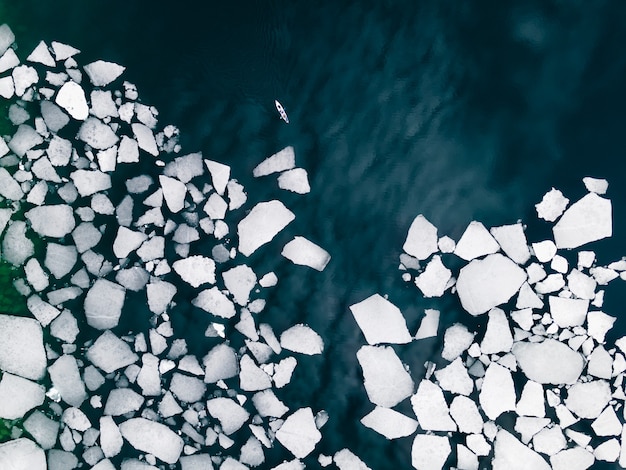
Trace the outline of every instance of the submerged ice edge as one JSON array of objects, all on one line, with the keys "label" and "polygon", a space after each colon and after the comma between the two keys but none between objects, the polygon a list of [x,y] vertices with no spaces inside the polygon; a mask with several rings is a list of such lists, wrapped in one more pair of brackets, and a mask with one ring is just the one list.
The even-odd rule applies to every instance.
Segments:
[{"label": "submerged ice edge", "polygon": [[[402,348],[392,349],[389,344],[401,345],[438,335],[439,311],[427,310],[416,333],[411,333],[400,310],[388,298],[375,294],[349,307],[368,344],[361,347],[356,356],[363,370],[365,391],[374,408],[360,423],[390,440],[415,435],[410,460],[415,469],[433,470],[451,466],[462,469],[494,468],[587,469],[597,461],[612,462],[626,468],[626,426],[623,419],[625,399],[626,336],[609,345],[604,338],[617,319],[601,311],[604,299],[604,287],[616,279],[626,280],[626,257],[601,266],[587,245],[613,235],[611,201],[603,196],[609,187],[606,180],[587,177],[583,179],[588,193],[573,204],[553,187],[536,206],[538,217],[552,224],[553,238],[528,243],[522,222],[488,229],[481,223],[473,220],[457,242],[439,232],[422,214],[417,216],[409,229],[400,260],[403,281],[414,284],[424,298],[454,295],[468,315],[488,317],[474,330],[460,322],[445,329],[441,357],[425,363],[426,375],[416,384],[409,368],[401,362]],[[415,417],[405,416],[392,408],[409,398]],[[458,258],[466,262],[455,274],[444,264],[458,265]]]},{"label": "submerged ice edge", "polygon": [[[81,51],[65,44],[40,42],[23,63],[15,52],[15,36],[7,25],[0,26],[0,92],[10,123],[0,138],[0,230],[3,260],[18,272],[13,286],[25,297],[29,316],[0,315],[0,419],[21,421],[12,430],[12,440],[0,445],[0,468],[17,464],[30,470],[72,467],[83,463],[101,470],[120,468],[167,468],[177,462],[184,468],[246,468],[265,464],[265,449],[281,444],[294,457],[272,468],[299,470],[322,438],[319,430],[329,418],[325,411],[304,407],[293,411],[277,397],[278,389],[288,385],[298,360],[289,353],[312,355],[323,353],[323,339],[305,324],[295,325],[279,334],[257,316],[265,309],[265,292],[279,282],[274,272],[259,275],[247,264],[247,258],[270,242],[294,220],[295,216],[280,200],[258,202],[251,208],[244,187],[231,177],[229,166],[194,153],[180,156],[179,130],[171,125],[159,128],[157,108],[141,103],[136,86],[120,78],[126,68],[101,59],[81,67],[75,58]],[[176,332],[170,319],[186,301],[212,318],[205,335],[213,346],[203,358],[188,353],[187,341]],[[306,170],[295,167],[295,149],[288,147],[258,164],[254,177],[279,173],[277,187],[300,194],[310,191]],[[331,258],[325,250],[298,234],[283,248],[282,255],[294,263],[322,271]],[[127,300],[140,296],[152,315],[144,330],[117,334]],[[338,465],[358,458],[346,449],[336,454]],[[136,174],[121,182],[116,172],[134,170]],[[79,303],[84,313],[63,307]],[[94,339],[82,340],[81,327]],[[237,235],[230,234],[233,221],[237,222]],[[236,350],[232,345],[236,336],[242,346]]]}]

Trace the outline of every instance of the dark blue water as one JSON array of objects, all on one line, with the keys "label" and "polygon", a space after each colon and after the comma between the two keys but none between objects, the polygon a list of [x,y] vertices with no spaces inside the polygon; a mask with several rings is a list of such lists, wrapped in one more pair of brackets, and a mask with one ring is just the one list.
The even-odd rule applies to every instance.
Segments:
[{"label": "dark blue water", "polygon": [[[255,201],[279,198],[298,215],[289,233],[301,233],[327,249],[334,258],[323,274],[309,272],[275,256],[252,256],[254,267],[277,270],[281,283],[264,317],[278,331],[301,321],[309,324],[325,339],[325,355],[300,360],[294,380],[280,397],[293,408],[310,405],[331,413],[318,449],[329,454],[347,446],[374,469],[409,468],[411,437],[390,443],[358,422],[370,409],[355,354],[364,341],[347,307],[376,292],[387,294],[402,310],[414,331],[424,307],[443,308],[442,328],[464,316],[458,305],[427,301],[399,279],[398,258],[410,221],[421,212],[444,233],[457,240],[472,219],[490,226],[528,220],[530,240],[546,236],[548,227],[535,222],[534,206],[553,185],[573,200],[583,194],[582,176],[608,177],[614,210],[614,238],[598,243],[599,262],[608,262],[624,254],[626,202],[625,168],[626,78],[626,3],[616,0],[585,2],[535,1],[517,2],[361,1],[284,2],[120,1],[97,2],[0,0],[0,19],[11,24],[22,50],[31,50],[40,39],[64,42],[82,49],[81,63],[101,58],[128,66],[124,78],[137,84],[142,100],[159,108],[161,124],[173,123],[180,128],[184,152],[201,150],[206,157],[228,163]],[[289,197],[269,183],[252,179],[252,167],[287,144],[296,147],[296,164],[308,170],[312,189],[310,195]],[[402,348],[401,355],[418,381],[425,361],[437,356],[441,343],[433,339]],[[200,355],[208,349],[192,312],[172,317],[177,333],[192,339],[190,349]],[[618,316],[626,297],[623,287],[608,288],[604,311]],[[281,100],[291,119],[289,126],[279,121],[272,101]],[[609,341],[626,332],[626,320],[618,319]]]}]

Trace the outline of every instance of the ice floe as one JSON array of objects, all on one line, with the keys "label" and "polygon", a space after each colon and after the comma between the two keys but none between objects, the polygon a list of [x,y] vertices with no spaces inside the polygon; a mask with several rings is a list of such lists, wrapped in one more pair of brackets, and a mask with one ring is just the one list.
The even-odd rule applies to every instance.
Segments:
[{"label": "ice floe", "polygon": [[284,246],[281,254],[295,264],[310,267],[318,271],[323,271],[331,258],[329,253],[325,250],[302,236],[296,236]]},{"label": "ice floe", "polygon": [[389,301],[378,294],[374,294],[366,299],[351,306],[350,309],[357,323],[364,335],[368,343],[372,345],[383,343],[405,344],[413,341],[407,328],[405,319],[399,309]]}]

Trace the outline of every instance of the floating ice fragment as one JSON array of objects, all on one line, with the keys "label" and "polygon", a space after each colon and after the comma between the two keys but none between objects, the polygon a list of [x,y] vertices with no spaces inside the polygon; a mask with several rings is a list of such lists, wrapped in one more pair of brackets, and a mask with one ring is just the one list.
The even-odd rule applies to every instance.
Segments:
[{"label": "floating ice fragment", "polygon": [[263,417],[272,417],[279,418],[289,411],[289,408],[281,401],[277,398],[272,390],[264,390],[253,395],[252,401],[260,416]]},{"label": "floating ice fragment", "polygon": [[453,400],[450,406],[450,414],[456,423],[461,433],[469,434],[472,433],[481,433],[483,429],[483,420],[476,404],[473,400],[465,396],[456,396]]},{"label": "floating ice fragment", "polygon": [[45,390],[43,386],[22,377],[5,372],[0,380],[0,419],[12,420],[23,418],[27,412],[43,404],[45,397]]},{"label": "floating ice fragment", "polygon": [[496,436],[494,448],[494,456],[492,464],[494,470],[524,470],[528,469],[539,470],[551,470],[550,465],[538,454],[520,442],[512,435],[504,429],[500,429]]},{"label": "floating ice fragment", "polygon": [[593,430],[597,436],[617,436],[621,434],[622,429],[622,425],[615,412],[612,406],[607,406],[601,414],[594,421],[591,425]]},{"label": "floating ice fragment", "polygon": [[214,383],[220,380],[227,379],[235,376],[238,372],[237,356],[234,349],[224,344],[220,344],[211,349],[203,361],[205,368],[205,372],[204,383]]},{"label": "floating ice fragment", "polygon": [[28,258],[34,254],[34,245],[32,241],[26,237],[26,223],[18,220],[19,221],[13,221],[6,230],[2,244],[2,256],[4,260],[16,266],[22,265]]},{"label": "floating ice fragment", "polygon": [[526,272],[507,257],[497,253],[489,255],[482,260],[473,260],[460,270],[456,286],[461,303],[466,311],[475,316],[487,312],[492,308],[508,301],[520,288],[526,279]]},{"label": "floating ice fragment", "polygon": [[89,115],[89,109],[83,88],[71,79],[62,86],[57,95],[55,101],[59,106],[67,111],[74,119],[82,121],[86,119]]},{"label": "floating ice fragment", "polygon": [[545,417],[545,406],[544,391],[542,385],[529,379],[524,386],[520,399],[517,404],[516,409],[517,415],[524,416]]},{"label": "floating ice fragment", "polygon": [[47,362],[43,342],[43,334],[41,326],[35,319],[0,314],[0,370],[34,380],[38,380],[44,377]]},{"label": "floating ice fragment", "polygon": [[504,311],[498,308],[494,308],[489,311],[489,318],[485,335],[480,346],[482,354],[491,354],[510,351],[513,344],[513,338],[511,332],[509,323]]},{"label": "floating ice fragment", "polygon": [[473,391],[474,382],[469,376],[461,358],[460,357],[444,368],[434,372],[437,381],[443,390],[449,391],[455,394],[468,395]]},{"label": "floating ice fragment", "polygon": [[582,372],[584,365],[582,356],[561,342],[551,339],[547,339],[540,343],[518,342],[513,346],[512,351],[525,375],[530,379],[542,384],[574,384]]},{"label": "floating ice fragment", "polygon": [[439,310],[429,309],[425,309],[425,315],[422,319],[418,331],[416,332],[415,339],[418,340],[437,336],[440,314]]},{"label": "floating ice fragment", "polygon": [[99,60],[83,66],[93,85],[99,87],[103,87],[114,81],[116,79],[125,71],[125,67],[119,65],[111,62],[107,62],[102,60]]},{"label": "floating ice fragment", "polygon": [[447,459],[451,451],[451,449],[448,437],[432,435],[418,434],[414,440],[411,453],[412,459],[412,466],[417,470],[442,470]]},{"label": "floating ice fragment", "polygon": [[50,53],[46,44],[44,41],[40,41],[38,45],[35,48],[29,55],[26,60],[31,62],[40,63],[47,66],[52,67],[56,65],[55,61]]},{"label": "floating ice fragment", "polygon": [[461,355],[472,344],[474,337],[474,333],[470,332],[465,325],[457,323],[448,328],[444,334],[443,342],[444,342],[443,350],[441,354],[445,360],[452,361]]},{"label": "floating ice fragment", "polygon": [[276,439],[295,456],[299,458],[303,458],[310,454],[322,437],[316,426],[313,414],[311,408],[301,408],[290,415],[276,433]]},{"label": "floating ice fragment", "polygon": [[323,340],[316,332],[306,325],[302,324],[298,324],[284,331],[280,337],[280,343],[283,348],[291,351],[309,355],[322,354],[324,347]]},{"label": "floating ice fragment", "polygon": [[94,117],[88,117],[81,126],[78,133],[78,138],[95,149],[102,150],[106,149],[116,144],[119,139],[111,127]]},{"label": "floating ice fragment", "polygon": [[410,255],[420,260],[424,260],[437,251],[438,247],[437,228],[427,220],[424,216],[420,214],[412,222],[408,232],[406,240],[403,246],[403,250]]},{"label": "floating ice fragment", "polygon": [[0,167],[0,195],[7,199],[12,200],[18,200],[22,199],[24,194],[20,186],[11,176],[8,171],[4,168]]},{"label": "floating ice fragment", "polygon": [[554,222],[565,210],[570,199],[565,198],[562,193],[554,188],[552,188],[549,192],[544,195],[541,202],[535,205],[536,210],[539,217],[549,222]]},{"label": "floating ice fragment", "polygon": [[599,343],[604,343],[606,333],[612,328],[616,318],[608,315],[600,311],[593,311],[588,313],[587,318],[587,333]]},{"label": "floating ice fragment", "polygon": [[487,230],[482,223],[473,220],[468,226],[460,239],[457,243],[454,253],[463,259],[468,261],[488,254],[492,254],[498,251],[500,247],[496,241]]},{"label": "floating ice fragment", "polygon": [[41,236],[61,238],[70,233],[75,227],[75,221],[73,216],[73,212],[71,207],[67,205],[49,205],[36,207],[26,212],[25,216],[30,221],[32,229]]},{"label": "floating ice fragment", "polygon": [[254,168],[253,175],[255,177],[265,176],[276,172],[280,172],[294,168],[295,164],[295,156],[294,149],[291,145],[287,147],[267,158]]},{"label": "floating ice fragment", "polygon": [[0,96],[6,99],[12,98],[14,94],[14,85],[13,81],[11,77],[2,77],[0,80]]},{"label": "floating ice fragment", "polygon": [[[6,72],[6,71],[11,69],[18,65],[19,65],[20,61],[13,49],[8,49],[4,54],[0,54],[0,73]],[[5,77],[9,82],[13,83],[12,79],[9,75],[9,77]]]},{"label": "floating ice fragment", "polygon": [[383,343],[405,344],[411,342],[412,338],[408,331],[405,319],[399,309],[393,304],[378,294],[374,294],[366,299],[349,307],[356,321],[363,333],[367,342],[372,345]]},{"label": "floating ice fragment", "polygon": [[15,36],[10,27],[6,24],[2,24],[0,27],[0,56],[4,54],[9,48],[15,40]]},{"label": "floating ice fragment", "polygon": [[330,255],[327,251],[305,238],[300,236],[296,236],[284,246],[281,255],[298,265],[307,266],[321,272],[326,266],[331,259]]},{"label": "floating ice fragment", "polygon": [[226,318],[231,318],[236,315],[235,307],[232,301],[216,287],[212,287],[212,288],[204,290],[197,295],[192,301],[193,305],[207,312],[219,317]]},{"label": "floating ice fragment", "polygon": [[584,274],[577,269],[573,269],[568,275],[567,278],[569,290],[576,296],[582,299],[587,299],[592,300],[595,296],[595,291],[597,284],[593,278]]},{"label": "floating ice fragment", "polygon": [[79,372],[77,361],[72,355],[63,355],[52,364],[48,369],[52,382],[55,388],[59,393],[62,399],[71,406],[79,407],[87,398],[87,394],[85,390],[84,384]]},{"label": "floating ice fragment", "polygon": [[48,287],[49,283],[48,276],[42,268],[38,261],[34,258],[32,258],[24,265],[24,270],[26,275],[26,279],[35,291],[39,292]]},{"label": "floating ice fragment", "polygon": [[456,431],[457,428],[455,423],[450,416],[448,406],[446,403],[442,390],[439,386],[428,380],[424,379],[419,384],[416,394],[411,397],[411,403],[420,426],[424,431]]},{"label": "floating ice fragment", "polygon": [[99,422],[100,438],[100,445],[105,457],[110,458],[119,454],[123,445],[123,439],[118,427],[111,416],[101,416]]},{"label": "floating ice fragment", "polygon": [[20,124],[16,132],[8,143],[8,147],[19,157],[23,157],[27,151],[40,144],[43,142],[43,138],[31,126],[24,124]]},{"label": "floating ice fragment", "polygon": [[244,306],[248,304],[250,293],[256,284],[257,278],[253,270],[248,265],[238,265],[222,274],[225,286],[232,295],[235,301],[240,305]]},{"label": "floating ice fragment", "polygon": [[85,314],[87,318],[87,323],[94,328],[103,330],[113,328],[118,325],[125,299],[125,289],[120,285],[104,279],[97,279],[86,295],[84,306]]},{"label": "floating ice fragment", "polygon": [[361,423],[366,427],[370,428],[389,439],[395,439],[408,436],[412,434],[416,431],[418,425],[417,421],[391,409],[380,407],[376,407],[373,411],[361,419]]},{"label": "floating ice fragment", "polygon": [[310,187],[306,170],[299,168],[296,168],[283,172],[278,178],[278,184],[279,188],[301,194],[306,194],[310,192]]},{"label": "floating ice fragment", "polygon": [[590,452],[581,447],[574,447],[562,451],[555,455],[550,457],[550,461],[552,466],[552,470],[585,470],[589,468],[594,464],[595,458]]},{"label": "floating ice fragment", "polygon": [[428,298],[433,297],[440,297],[444,292],[450,280],[452,273],[442,262],[440,256],[435,255],[428,264],[425,269],[415,280],[416,286],[421,290],[423,295]]},{"label": "floating ice fragment", "polygon": [[276,387],[281,388],[290,382],[292,374],[297,364],[296,358],[292,357],[287,357],[279,362],[275,367],[274,374],[272,378]]},{"label": "floating ice fragment", "polygon": [[157,423],[144,418],[132,418],[122,423],[119,427],[122,436],[136,449],[153,455],[159,459],[167,463],[173,464],[178,461],[184,445],[183,441],[178,435],[163,424]]},{"label": "floating ice fragment", "polygon": [[607,180],[590,177],[584,177],[583,182],[587,190],[594,193],[601,195],[605,194],[608,188],[608,184]]},{"label": "floating ice fragment", "polygon": [[612,235],[612,212],[611,201],[603,198],[594,193],[589,193],[571,206],[563,215],[559,221],[553,228],[553,232],[556,245],[559,248],[575,248],[590,242],[609,237]]},{"label": "floating ice fragment", "polygon": [[27,89],[32,85],[38,82],[39,78],[36,70],[32,67],[24,65],[19,66],[14,68],[12,74],[13,79],[15,87],[15,94],[20,97],[24,95]]},{"label": "floating ice fragment", "polygon": [[128,388],[120,388],[116,389],[113,389],[108,396],[104,410],[104,415],[115,416],[119,416],[139,410],[144,402],[144,398],[133,390]]},{"label": "floating ice fragment", "polygon": [[279,201],[273,200],[268,202],[262,202],[257,204],[238,225],[239,247],[239,251],[246,256],[249,256],[261,246],[269,242],[290,223],[295,219],[295,215]]},{"label": "floating ice fragment", "polygon": [[110,331],[105,331],[86,352],[86,358],[94,365],[99,368],[107,374],[134,363],[138,360],[138,356],[131,350],[127,343],[118,338],[115,334]]},{"label": "floating ice fragment", "polygon": [[[14,470],[42,470],[53,469],[53,467],[47,465],[46,458],[44,451],[32,441],[26,438],[19,438],[0,444],[0,468]],[[2,32],[0,29],[0,42]]]},{"label": "floating ice fragment", "polygon": [[492,420],[494,420],[504,412],[512,410],[515,410],[516,394],[511,373],[507,368],[503,367],[496,363],[491,363],[486,371],[479,397],[480,404],[486,416]]},{"label": "floating ice fragment", "polygon": [[557,251],[556,245],[550,240],[543,240],[545,241],[531,244],[536,258],[542,263],[546,263],[552,260],[555,255]]},{"label": "floating ice fragment", "polygon": [[212,193],[209,197],[206,203],[203,208],[204,212],[213,220],[219,220],[224,219],[228,208],[226,201],[217,193]]},{"label": "floating ice fragment", "polygon": [[345,448],[335,453],[333,460],[339,470],[371,470],[363,461],[347,448]]},{"label": "floating ice fragment", "polygon": [[40,411],[36,409],[23,423],[24,429],[32,436],[43,449],[47,450],[52,448],[56,444],[59,428],[59,423],[56,421],[48,417]]},{"label": "floating ice fragment", "polygon": [[162,175],[159,176],[159,181],[163,191],[163,196],[170,211],[174,213],[180,212],[184,207],[184,202],[187,191],[186,186],[179,180]]},{"label": "floating ice fragment", "polygon": [[143,242],[148,238],[144,233],[133,231],[125,227],[121,226],[118,230],[116,237],[113,244],[113,251],[116,257],[121,258],[119,259],[125,258],[133,251],[140,247]]},{"label": "floating ice fragment", "polygon": [[371,402],[382,407],[392,407],[413,394],[414,382],[393,349],[388,346],[384,347],[376,346],[362,346],[357,353],[357,358],[363,370],[364,384],[367,394]]},{"label": "floating ice fragment", "polygon": [[184,281],[196,288],[203,284],[207,283],[214,284],[216,280],[215,277],[215,263],[212,259],[199,255],[194,255],[174,262],[172,266],[174,270],[181,278]]},{"label": "floating ice fragment", "polygon": [[249,355],[246,354],[242,356],[240,363],[240,371],[239,376],[241,388],[246,391],[259,391],[267,389],[271,387],[271,380],[268,374],[263,370],[257,366]]},{"label": "floating ice fragment", "polygon": [[194,403],[200,400],[206,391],[206,384],[197,378],[188,376],[178,373],[174,373],[170,385],[170,390],[180,401],[188,403]]},{"label": "floating ice fragment", "polygon": [[223,432],[228,435],[232,434],[241,428],[245,422],[249,419],[250,415],[246,410],[232,399],[223,397],[220,397],[207,400],[207,409],[210,415],[219,421]]},{"label": "floating ice fragment", "polygon": [[68,45],[54,41],[52,41],[51,45],[57,61],[64,61],[80,52],[80,50]]},{"label": "floating ice fragment", "polygon": [[611,390],[608,382],[601,380],[597,380],[584,383],[576,383],[568,389],[568,395],[565,401],[567,408],[580,417],[586,419],[593,419],[599,416],[611,399]]},{"label": "floating ice fragment", "polygon": [[153,132],[150,128],[143,124],[137,123],[132,123],[132,129],[134,134],[138,145],[141,149],[154,156],[158,156],[159,152]]}]

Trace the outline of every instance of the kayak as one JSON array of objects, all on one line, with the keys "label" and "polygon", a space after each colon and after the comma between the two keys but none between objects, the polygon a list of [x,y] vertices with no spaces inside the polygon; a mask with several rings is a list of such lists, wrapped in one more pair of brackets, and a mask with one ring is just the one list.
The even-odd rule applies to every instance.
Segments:
[{"label": "kayak", "polygon": [[277,100],[275,100],[275,104],[278,111],[282,120],[283,120],[287,123],[289,123],[289,119],[283,107],[279,101]]}]

